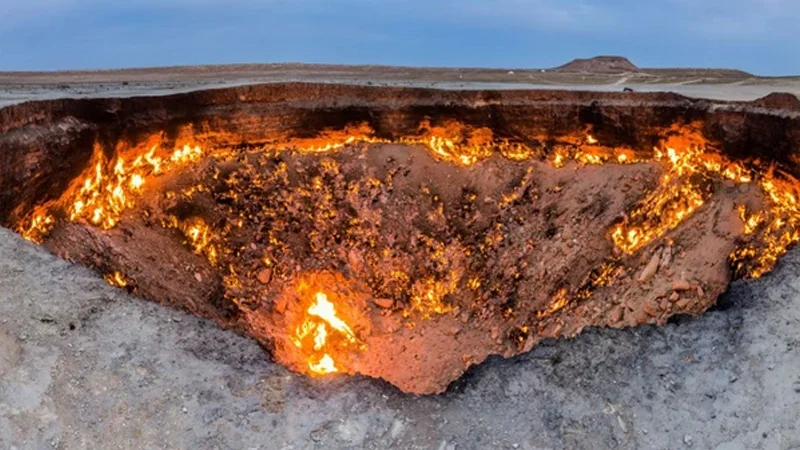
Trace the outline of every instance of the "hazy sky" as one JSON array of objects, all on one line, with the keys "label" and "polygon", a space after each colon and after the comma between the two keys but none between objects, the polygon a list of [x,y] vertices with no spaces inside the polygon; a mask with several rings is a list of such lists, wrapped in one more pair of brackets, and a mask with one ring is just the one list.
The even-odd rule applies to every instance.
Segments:
[{"label": "hazy sky", "polygon": [[35,70],[255,62],[290,62],[534,68],[557,66],[573,58],[607,54],[623,54],[640,66],[690,66],[738,68],[765,75],[800,74],[800,0],[0,0],[0,70]]}]

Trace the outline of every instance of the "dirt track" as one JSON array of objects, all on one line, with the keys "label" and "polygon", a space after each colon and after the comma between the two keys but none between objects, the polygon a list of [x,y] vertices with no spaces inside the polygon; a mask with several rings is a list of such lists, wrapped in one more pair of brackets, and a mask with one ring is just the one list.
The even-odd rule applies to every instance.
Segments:
[{"label": "dirt track", "polygon": [[800,380],[796,370],[800,362],[800,285],[794,275],[800,267],[800,252],[787,254],[776,271],[759,281],[735,285],[721,300],[725,307],[696,319],[681,319],[663,328],[646,327],[622,331],[592,330],[573,340],[543,343],[530,353],[507,361],[491,360],[475,369],[443,396],[420,398],[404,395],[381,382],[345,377],[313,382],[266,361],[262,350],[253,342],[218,329],[213,324],[124,295],[84,269],[71,266],[5,230],[0,230],[0,425],[0,447],[17,448],[499,448],[800,448]]}]

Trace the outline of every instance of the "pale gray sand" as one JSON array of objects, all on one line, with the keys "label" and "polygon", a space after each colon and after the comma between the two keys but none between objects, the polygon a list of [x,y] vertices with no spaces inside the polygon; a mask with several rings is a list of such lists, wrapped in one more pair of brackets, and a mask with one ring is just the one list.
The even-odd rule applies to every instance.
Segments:
[{"label": "pale gray sand", "polygon": [[593,85],[480,82],[369,81],[354,79],[334,79],[299,77],[271,77],[267,78],[246,78],[210,79],[179,81],[148,81],[123,83],[79,83],[58,85],[54,84],[0,84],[0,107],[31,100],[47,100],[61,98],[88,98],[166,95],[210,88],[220,88],[254,84],[299,81],[385,86],[419,87],[454,90],[465,89],[485,89],[489,90],[532,89],[581,90],[603,92],[620,92],[626,87],[641,92],[675,92],[689,97],[722,100],[751,101],[765,96],[773,92],[788,92],[800,96],[800,82],[788,81],[759,84],[602,84]]}]

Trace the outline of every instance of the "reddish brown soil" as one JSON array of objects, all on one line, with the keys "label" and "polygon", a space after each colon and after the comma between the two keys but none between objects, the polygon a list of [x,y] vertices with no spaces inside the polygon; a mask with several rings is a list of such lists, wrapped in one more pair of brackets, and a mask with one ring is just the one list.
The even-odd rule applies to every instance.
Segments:
[{"label": "reddish brown soil", "polygon": [[[542,338],[576,335],[585,326],[630,326],[642,323],[662,323],[674,313],[698,314],[708,308],[726,287],[731,275],[726,262],[740,228],[732,203],[746,194],[739,187],[721,186],[718,196],[679,228],[632,257],[622,259],[613,283],[557,312],[545,313],[560,290],[575,298],[599,266],[615,257],[607,232],[614,222],[655,186],[662,169],[656,164],[585,166],[572,163],[558,170],[546,161],[513,162],[497,156],[466,169],[434,159],[425,148],[394,145],[356,146],[327,156],[255,152],[211,161],[167,179],[116,227],[104,233],[86,225],[68,224],[58,228],[44,244],[56,253],[80,263],[125,274],[134,292],[166,304],[179,306],[251,335],[270,348],[278,361],[305,372],[306,360],[290,341],[307,305],[297,287],[304,281],[331,295],[367,349],[337,354],[337,366],[342,370],[382,378],[410,393],[439,393],[468,368],[494,353],[509,356],[528,350]],[[216,267],[181,244],[182,234],[158,225],[172,215],[184,221],[200,218],[216,230],[231,230],[220,237],[223,256]],[[452,276],[455,284],[440,300],[450,310],[440,315],[424,306],[414,310],[411,297],[429,278],[446,285]],[[653,254],[659,254],[659,271],[646,282],[636,281]],[[216,173],[220,175],[208,185],[209,191],[180,196],[186,189],[206,182]],[[239,276],[233,288],[222,282],[229,270]],[[672,289],[679,279],[689,283],[685,290]],[[503,197],[517,192],[516,200],[504,203]],[[478,288],[468,286],[471,278],[481,280]],[[241,228],[235,222],[240,216],[247,219]],[[264,258],[276,262],[265,267]],[[668,247],[671,257],[661,257]],[[165,192],[179,194],[173,200]]]}]

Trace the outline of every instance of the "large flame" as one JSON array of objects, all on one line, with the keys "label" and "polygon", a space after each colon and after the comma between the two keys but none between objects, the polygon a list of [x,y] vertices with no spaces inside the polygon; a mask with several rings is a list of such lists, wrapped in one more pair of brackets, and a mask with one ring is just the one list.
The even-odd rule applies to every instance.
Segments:
[{"label": "large flame", "polygon": [[761,180],[760,185],[762,190],[767,196],[769,208],[761,211],[756,211],[749,215],[744,207],[739,207],[739,212],[745,225],[744,233],[755,237],[750,242],[734,251],[730,256],[736,270],[741,275],[757,278],[772,270],[780,256],[784,254],[790,246],[800,242],[800,192],[798,192],[799,182],[785,173],[780,178],[770,171],[768,176]]},{"label": "large flame", "polygon": [[[66,214],[70,222],[84,221],[108,230],[116,225],[124,211],[134,206],[134,198],[139,195],[147,182],[151,177],[175,170],[189,163],[198,161],[203,152],[199,146],[186,145],[181,148],[175,149],[170,155],[162,156],[157,154],[158,146],[154,146],[147,152],[138,156],[129,163],[121,156],[109,162],[100,150],[95,151],[95,162],[87,175],[65,195],[67,201]],[[31,241],[40,242],[49,232],[55,224],[54,211],[56,207],[50,208],[37,208],[34,212],[18,229],[22,236]]]},{"label": "large flame", "polygon": [[[292,341],[297,347],[308,354],[307,361],[308,370],[313,374],[322,375],[339,371],[332,355],[344,348],[353,345],[363,347],[350,326],[336,314],[336,308],[324,292],[316,292],[313,303],[307,308],[303,322],[294,331]],[[333,337],[328,330],[328,326],[338,337],[337,342],[333,342]]]},{"label": "large flame", "polygon": [[739,164],[728,161],[717,154],[708,153],[706,148],[690,143],[684,145],[680,150],[671,147],[654,149],[654,159],[666,164],[668,170],[662,177],[659,185],[628,214],[623,222],[612,229],[611,237],[617,248],[627,253],[632,253],[664,235],[668,231],[674,229],[705,203],[711,193],[703,187],[703,180],[711,180],[715,177],[741,184],[753,181],[749,171]]},{"label": "large flame", "polygon": [[183,164],[196,161],[202,154],[200,147],[186,145],[182,148],[176,149],[168,158],[155,155],[157,148],[155,146],[148,152],[135,158],[129,165],[120,157],[113,163],[113,170],[109,173],[105,172],[103,160],[97,162],[91,175],[84,180],[69,210],[70,221],[85,220],[106,229],[111,228],[117,223],[122,212],[133,206],[133,197],[141,191],[148,177],[172,170]]}]

